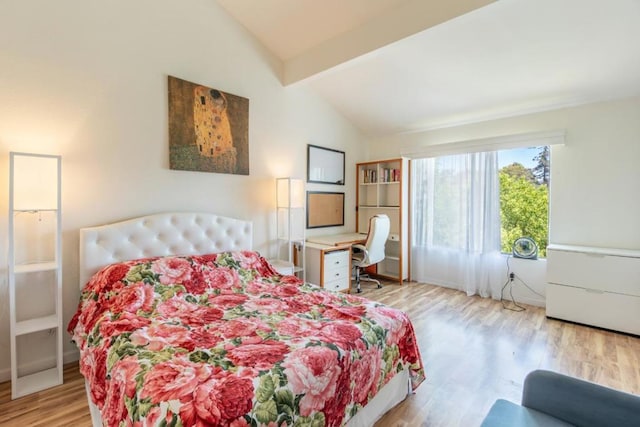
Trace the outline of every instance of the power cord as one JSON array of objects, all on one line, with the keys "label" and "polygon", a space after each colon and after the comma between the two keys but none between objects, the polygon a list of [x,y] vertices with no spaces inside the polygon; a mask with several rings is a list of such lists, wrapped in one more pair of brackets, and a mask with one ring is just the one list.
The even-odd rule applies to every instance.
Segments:
[{"label": "power cord", "polygon": [[[515,273],[510,272],[510,267],[509,263],[510,257],[509,255],[506,260],[507,268],[507,278],[501,290],[501,296],[500,300],[504,309],[505,309],[517,312],[525,311],[526,308],[518,304],[515,300],[513,293],[513,282],[515,278]],[[511,298],[511,302],[512,306],[508,306],[505,302],[504,294],[505,288],[510,285],[509,289],[509,293]],[[506,300],[507,304],[510,301]]]},{"label": "power cord", "polygon": [[546,297],[533,289],[522,279],[519,276],[515,275],[515,278],[517,278],[519,282],[523,284],[527,289],[538,296],[539,296],[544,299]]}]

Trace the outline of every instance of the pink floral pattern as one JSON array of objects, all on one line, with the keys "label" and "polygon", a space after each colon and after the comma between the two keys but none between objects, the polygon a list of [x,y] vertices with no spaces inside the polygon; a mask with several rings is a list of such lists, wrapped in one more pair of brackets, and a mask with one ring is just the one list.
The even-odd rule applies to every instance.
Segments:
[{"label": "pink floral pattern", "polygon": [[341,372],[338,362],[338,353],[330,348],[322,346],[310,346],[297,349],[290,354],[282,364],[287,379],[293,392],[303,396],[300,402],[300,414],[304,416],[312,415],[314,411],[319,411],[323,409],[326,401],[330,399],[336,392],[336,384]]},{"label": "pink floral pattern", "polygon": [[239,426],[343,425],[361,408],[400,370],[408,368],[414,389],[424,380],[424,372],[412,325],[404,312],[355,296],[329,292],[291,276],[281,276],[257,252],[243,251],[187,257],[166,257],[125,262],[105,267],[92,278],[83,290],[78,309],[68,328],[81,352],[80,369],[91,385],[91,398],[100,409],[106,426]]}]

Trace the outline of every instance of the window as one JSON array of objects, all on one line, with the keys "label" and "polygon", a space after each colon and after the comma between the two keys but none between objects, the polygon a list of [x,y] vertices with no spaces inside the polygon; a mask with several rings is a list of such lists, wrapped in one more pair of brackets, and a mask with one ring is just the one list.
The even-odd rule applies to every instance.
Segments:
[{"label": "window", "polygon": [[517,238],[525,236],[533,238],[539,247],[539,256],[545,257],[548,240],[548,201],[550,173],[550,151],[549,146],[542,146],[498,151],[498,157],[500,188],[501,247],[502,253],[511,253],[513,243]]},{"label": "window", "polygon": [[469,295],[498,296],[500,280],[496,280],[504,266],[504,260],[500,253],[500,215],[498,157],[496,151],[417,159],[412,164],[412,276],[418,281],[457,288],[466,291]]},{"label": "window", "polygon": [[[504,253],[511,254],[514,241],[521,237],[529,237],[535,240],[539,248],[538,256],[545,257],[548,240],[548,201],[550,174],[550,146],[564,143],[564,131],[550,131],[536,134],[525,134],[458,144],[454,146],[440,147],[424,152],[425,157],[412,160],[411,167],[411,239],[411,277],[417,281],[447,286],[466,291],[468,295],[501,296],[501,286],[504,281]],[[506,149],[506,147],[524,147],[530,148]]]}]

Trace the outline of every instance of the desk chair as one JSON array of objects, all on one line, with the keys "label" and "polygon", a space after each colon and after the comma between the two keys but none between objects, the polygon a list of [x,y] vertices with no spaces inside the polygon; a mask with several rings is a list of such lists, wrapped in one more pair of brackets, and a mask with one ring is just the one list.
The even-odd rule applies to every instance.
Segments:
[{"label": "desk chair", "polygon": [[[385,258],[385,244],[389,234],[390,228],[390,221],[388,216],[383,214],[379,214],[371,217],[369,221],[369,228],[365,244],[356,244],[352,245],[352,264],[355,269],[356,290],[357,294],[361,292],[360,283],[363,269],[380,262]],[[377,282],[378,288],[382,287],[379,281],[372,278],[369,277],[362,279]]]}]

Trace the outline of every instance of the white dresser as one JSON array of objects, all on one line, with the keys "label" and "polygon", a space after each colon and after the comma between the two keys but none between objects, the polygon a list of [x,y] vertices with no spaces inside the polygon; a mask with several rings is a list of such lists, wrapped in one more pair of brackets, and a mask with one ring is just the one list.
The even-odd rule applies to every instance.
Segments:
[{"label": "white dresser", "polygon": [[547,275],[546,316],[633,334],[640,335],[640,251],[553,244],[547,247]]},{"label": "white dresser", "polygon": [[312,243],[307,243],[305,253],[306,275],[306,281],[323,287],[328,290],[350,292],[351,251],[349,245],[337,246],[331,246]]}]

